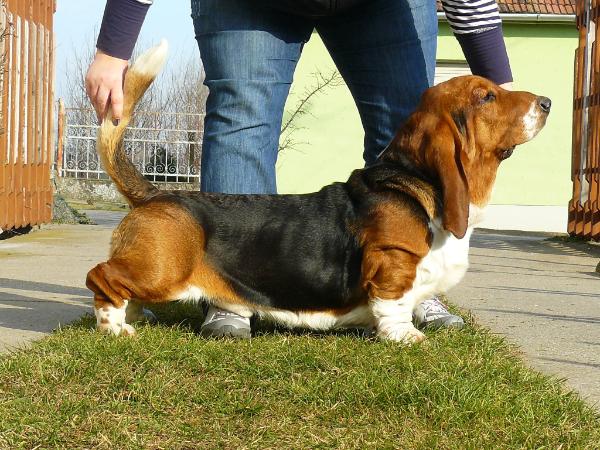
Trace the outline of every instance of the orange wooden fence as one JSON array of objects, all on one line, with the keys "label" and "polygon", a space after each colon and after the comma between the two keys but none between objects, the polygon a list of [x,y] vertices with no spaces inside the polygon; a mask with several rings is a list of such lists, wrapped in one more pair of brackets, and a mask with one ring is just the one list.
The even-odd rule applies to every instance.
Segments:
[{"label": "orange wooden fence", "polygon": [[572,235],[590,239],[600,240],[600,55],[597,44],[600,36],[600,0],[577,0],[577,25],[579,32],[579,43],[575,56],[575,69],[572,166],[573,195],[569,205],[568,232]]},{"label": "orange wooden fence", "polygon": [[55,9],[55,0],[6,0],[0,14],[0,27],[10,30],[0,47],[5,56],[5,65],[0,88],[0,109],[1,113],[0,132],[0,228],[7,229],[43,223],[51,220],[52,206],[52,190],[50,181],[53,135],[53,100],[52,83],[54,75],[53,16]]}]

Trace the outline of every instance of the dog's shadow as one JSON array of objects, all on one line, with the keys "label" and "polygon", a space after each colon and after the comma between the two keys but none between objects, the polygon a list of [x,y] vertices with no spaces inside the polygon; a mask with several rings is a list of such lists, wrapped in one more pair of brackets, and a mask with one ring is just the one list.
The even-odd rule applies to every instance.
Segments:
[{"label": "dog's shadow", "polygon": [[[193,304],[178,302],[149,305],[148,308],[156,315],[157,321],[156,325],[168,327],[174,327],[174,326],[186,328],[199,336],[201,328],[205,315],[202,306]],[[331,336],[345,336],[363,339],[374,337],[372,330],[356,328],[340,329],[323,331],[299,328],[293,329],[264,320],[253,317],[251,320],[252,338],[256,337],[274,335],[308,336],[318,338],[325,338]]]},{"label": "dog's shadow", "polygon": [[[205,317],[205,313],[201,304],[195,304],[180,302],[172,302],[168,303],[160,303],[144,306],[155,314],[157,321],[146,325],[150,327],[157,326],[168,328],[176,327],[189,330],[203,339],[213,339],[201,336],[201,327]],[[267,336],[294,336],[299,337],[303,336],[323,339],[333,336],[372,340],[377,339],[374,329],[360,328],[348,328],[325,330],[316,330],[305,328],[291,328],[254,317],[251,320],[252,338]],[[471,312],[450,306],[450,311],[454,314],[460,315],[470,327],[476,323]],[[86,329],[94,329],[97,321],[93,315],[87,315],[74,325]],[[441,330],[428,330],[427,333],[435,333]],[[134,327],[138,328],[143,323],[139,323]],[[446,301],[445,297],[441,298]]]}]

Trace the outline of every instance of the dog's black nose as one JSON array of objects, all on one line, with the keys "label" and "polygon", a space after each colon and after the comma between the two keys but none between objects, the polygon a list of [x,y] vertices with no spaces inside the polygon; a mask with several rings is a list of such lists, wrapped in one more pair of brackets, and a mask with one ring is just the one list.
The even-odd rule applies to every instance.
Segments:
[{"label": "dog's black nose", "polygon": [[544,112],[549,113],[551,108],[551,105],[552,103],[550,99],[546,97],[539,97],[538,100],[538,102],[541,108]]}]

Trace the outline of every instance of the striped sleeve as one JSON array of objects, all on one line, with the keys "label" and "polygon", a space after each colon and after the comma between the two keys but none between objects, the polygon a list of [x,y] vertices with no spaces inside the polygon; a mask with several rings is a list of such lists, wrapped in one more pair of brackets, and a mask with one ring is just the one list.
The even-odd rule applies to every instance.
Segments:
[{"label": "striped sleeve", "polygon": [[447,19],[452,29],[455,34],[463,34],[479,32],[501,26],[501,21],[497,4],[495,0],[442,0],[442,5]]},{"label": "striped sleeve", "polygon": [[499,84],[513,81],[512,73],[503,37],[501,20],[496,0],[440,0],[449,24],[461,46],[463,52],[473,74],[485,77]]}]

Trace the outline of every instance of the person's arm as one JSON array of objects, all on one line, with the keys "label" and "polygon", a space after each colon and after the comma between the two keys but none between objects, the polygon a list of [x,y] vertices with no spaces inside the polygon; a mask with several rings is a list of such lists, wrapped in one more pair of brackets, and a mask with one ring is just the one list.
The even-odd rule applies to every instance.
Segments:
[{"label": "person's arm", "polygon": [[87,94],[97,114],[99,123],[103,120],[106,114],[109,104],[112,108],[114,120],[118,120],[122,117],[123,99],[123,77],[148,9],[153,0],[107,0],[101,27],[97,42],[97,49],[94,60],[87,71],[85,82]]},{"label": "person's arm", "polygon": [[513,79],[502,32],[502,25],[496,0],[442,0],[442,5],[449,23],[455,35],[461,46],[466,59],[473,74],[485,77],[506,88],[511,88]]}]

